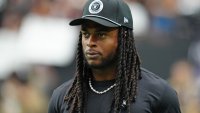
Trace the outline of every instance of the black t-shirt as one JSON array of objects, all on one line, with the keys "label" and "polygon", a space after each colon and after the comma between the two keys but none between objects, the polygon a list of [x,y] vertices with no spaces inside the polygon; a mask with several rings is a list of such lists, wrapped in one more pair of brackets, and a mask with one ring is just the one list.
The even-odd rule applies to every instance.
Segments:
[{"label": "black t-shirt", "polygon": [[[144,69],[142,69],[142,79],[138,81],[138,89],[136,101],[132,103],[130,109],[131,113],[181,113],[179,106],[179,104],[176,92],[167,84],[167,82],[162,79],[154,74]],[[114,89],[111,89],[111,90],[101,95],[97,94],[90,90],[88,94],[87,106],[86,110],[87,109],[86,113],[107,113],[110,111],[112,102]],[[48,113],[69,113],[66,109],[67,105],[64,101],[64,96],[65,96],[67,92],[66,92],[69,88],[71,86],[72,80],[67,82],[66,82],[54,90],[51,100],[50,100]],[[115,80],[111,80],[109,81],[93,81],[92,83],[93,87],[99,91],[103,90],[109,87],[114,84]],[[126,111],[122,111],[121,113],[126,113]]]}]

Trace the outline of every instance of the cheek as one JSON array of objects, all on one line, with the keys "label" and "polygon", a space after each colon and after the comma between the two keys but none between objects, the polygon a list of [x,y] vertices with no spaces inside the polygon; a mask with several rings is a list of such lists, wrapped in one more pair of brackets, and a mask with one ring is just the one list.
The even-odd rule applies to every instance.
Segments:
[{"label": "cheek", "polygon": [[114,35],[113,38],[114,36],[113,41],[113,48],[115,48],[115,52],[118,46],[118,32],[116,32],[112,35]]},{"label": "cheek", "polygon": [[104,55],[109,56],[114,56],[116,53],[118,45],[118,43],[117,39],[113,39],[115,40],[107,41],[109,42],[105,45],[107,46],[104,46],[105,53],[108,53]]},{"label": "cheek", "polygon": [[118,47],[118,35],[116,34],[116,35],[112,37],[114,37],[111,45],[112,45],[113,51],[116,52]]}]

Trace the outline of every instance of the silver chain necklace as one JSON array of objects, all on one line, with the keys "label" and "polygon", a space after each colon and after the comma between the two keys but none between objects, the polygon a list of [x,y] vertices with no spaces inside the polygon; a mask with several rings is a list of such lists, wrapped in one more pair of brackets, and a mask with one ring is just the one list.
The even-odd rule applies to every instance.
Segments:
[{"label": "silver chain necklace", "polygon": [[108,88],[107,89],[102,91],[98,91],[95,89],[93,87],[91,83],[91,78],[89,78],[89,83],[90,89],[94,92],[98,94],[103,94],[107,92],[116,86],[116,83],[112,85]]}]

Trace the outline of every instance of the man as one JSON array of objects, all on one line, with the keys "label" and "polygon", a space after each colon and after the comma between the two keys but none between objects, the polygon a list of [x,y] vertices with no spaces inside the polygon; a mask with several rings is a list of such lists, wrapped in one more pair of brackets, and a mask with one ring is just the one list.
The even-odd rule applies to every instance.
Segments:
[{"label": "man", "polygon": [[131,12],[127,4],[122,1],[124,0],[89,0],[86,4],[83,11],[83,15],[81,18],[73,20],[69,25],[81,25],[81,29],[77,53],[77,67],[76,74],[74,79],[63,84],[55,90],[50,101],[49,108],[49,113],[180,113],[179,105],[176,93],[166,82],[154,74],[140,67],[140,61],[135,47],[133,33],[133,25]]}]

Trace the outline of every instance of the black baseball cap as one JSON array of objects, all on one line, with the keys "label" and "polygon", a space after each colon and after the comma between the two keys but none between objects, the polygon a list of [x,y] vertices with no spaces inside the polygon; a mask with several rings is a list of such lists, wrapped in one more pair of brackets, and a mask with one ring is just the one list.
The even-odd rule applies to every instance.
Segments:
[{"label": "black baseball cap", "polygon": [[69,23],[71,26],[82,25],[85,21],[90,20],[100,24],[104,26],[111,27],[118,27],[123,26],[127,27],[131,29],[133,29],[133,21],[131,12],[129,6],[122,0],[88,0],[85,5],[83,10],[83,14],[82,17],[77,19],[73,20]]}]

